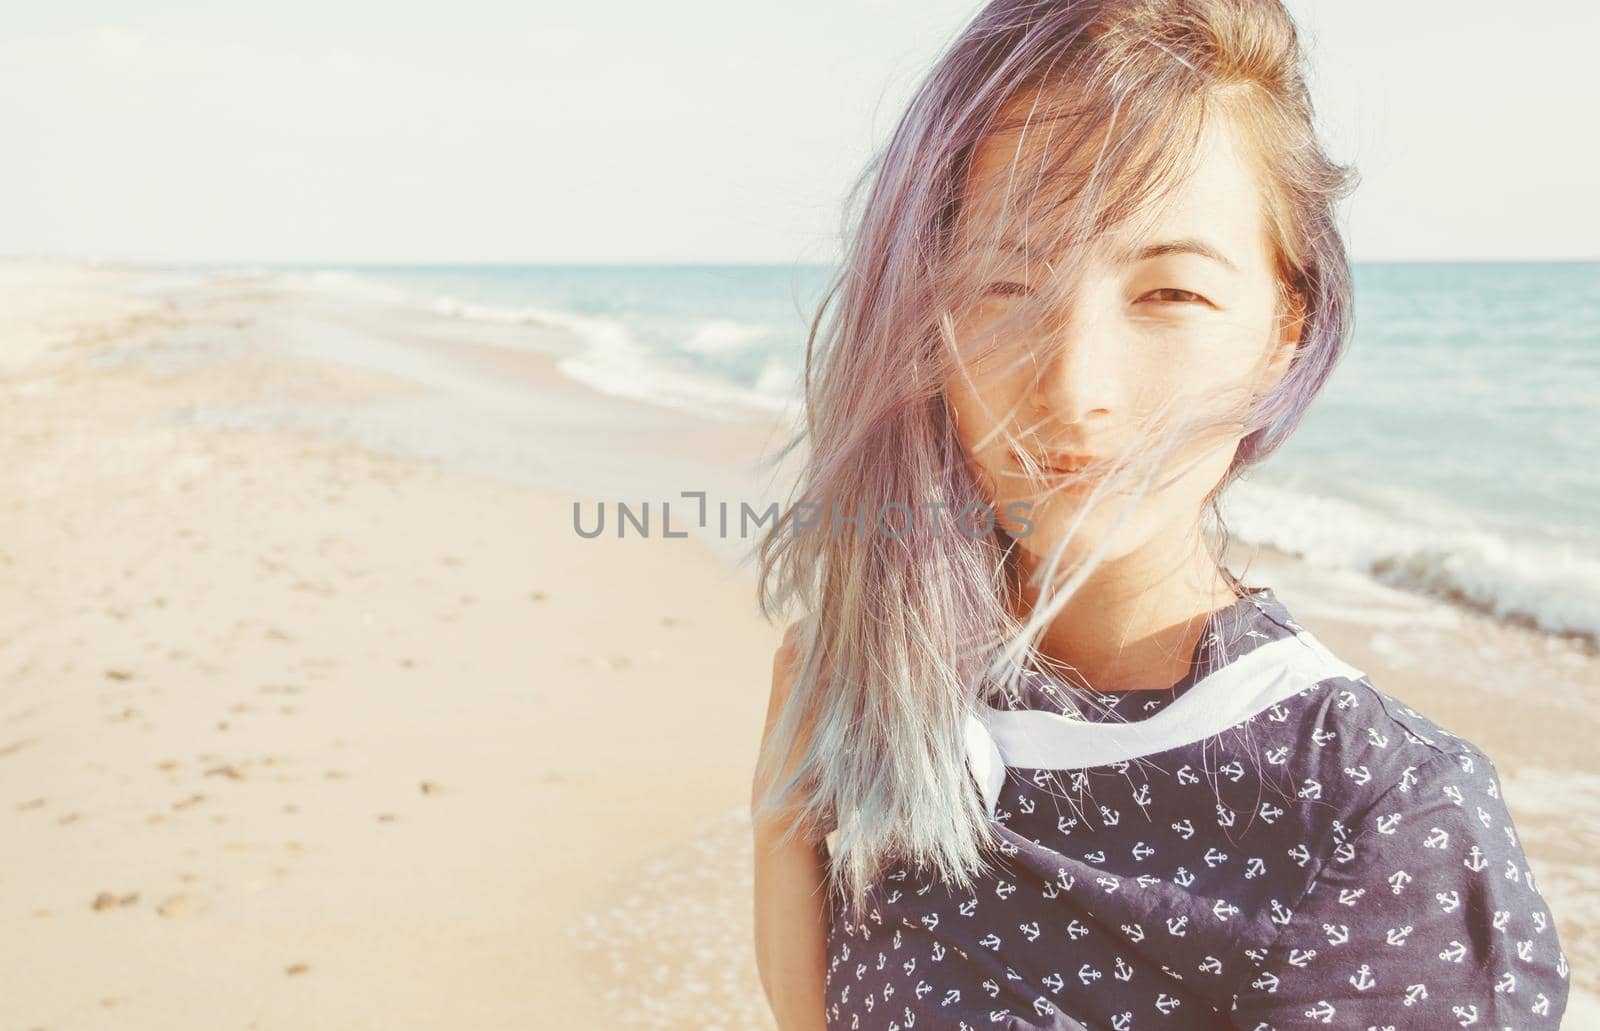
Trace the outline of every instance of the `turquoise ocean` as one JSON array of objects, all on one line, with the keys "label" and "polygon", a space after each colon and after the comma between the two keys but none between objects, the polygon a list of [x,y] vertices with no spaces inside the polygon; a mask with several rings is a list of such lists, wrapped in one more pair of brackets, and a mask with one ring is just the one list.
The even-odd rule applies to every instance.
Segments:
[{"label": "turquoise ocean", "polygon": [[[1289,443],[1236,489],[1226,507],[1230,531],[1236,536],[1554,634],[1600,642],[1600,262],[1357,263],[1355,337],[1332,380]],[[602,391],[698,412],[780,411],[795,400],[809,323],[831,271],[815,265],[493,266],[296,267],[326,285],[372,290],[469,321],[551,323],[574,332],[583,349],[561,361],[564,373]]]}]

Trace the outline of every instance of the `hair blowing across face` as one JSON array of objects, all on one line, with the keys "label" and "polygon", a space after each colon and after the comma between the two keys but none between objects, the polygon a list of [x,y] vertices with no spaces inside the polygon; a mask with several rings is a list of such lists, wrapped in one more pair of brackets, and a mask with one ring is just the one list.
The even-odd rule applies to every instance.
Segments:
[{"label": "hair blowing across face", "polygon": [[[1329,159],[1316,137],[1297,30],[1279,0],[998,0],[979,11],[941,54],[851,194],[844,261],[812,322],[805,367],[805,422],[773,460],[805,444],[804,463],[790,503],[759,544],[760,604],[770,618],[798,603],[795,680],[757,759],[755,817],[785,815],[793,832],[813,837],[837,826],[831,880],[858,917],[867,887],[894,855],[930,864],[948,883],[967,889],[993,836],[966,766],[965,730],[976,703],[996,681],[995,660],[1014,624],[1002,594],[1007,557],[997,534],[971,532],[959,514],[984,500],[955,437],[942,391],[944,358],[937,328],[958,290],[948,251],[968,166],[979,142],[996,129],[1010,100],[1057,85],[1081,106],[1055,168],[1041,168],[1022,189],[1042,190],[1088,164],[1094,174],[1075,177],[1071,201],[1103,228],[1136,216],[1181,169],[1208,117],[1233,117],[1259,163],[1263,208],[1284,306],[1304,319],[1292,366],[1254,411],[1233,463],[1210,502],[1246,468],[1270,455],[1289,435],[1336,365],[1350,333],[1351,283],[1334,205],[1356,185],[1355,173]],[[917,518],[889,517],[888,535],[875,528],[878,514],[908,510]]]}]

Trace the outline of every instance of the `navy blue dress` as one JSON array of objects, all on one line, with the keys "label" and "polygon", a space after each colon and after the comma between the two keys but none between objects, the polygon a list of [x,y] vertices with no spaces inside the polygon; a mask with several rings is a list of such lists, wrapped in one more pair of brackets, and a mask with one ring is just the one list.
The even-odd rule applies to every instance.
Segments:
[{"label": "navy blue dress", "polygon": [[1257,588],[1207,621],[1189,675],[1167,692],[1087,693],[1038,673],[998,706],[982,704],[968,734],[969,763],[1002,842],[997,869],[973,894],[958,893],[913,864],[895,866],[870,890],[867,916],[852,924],[835,898],[827,943],[825,1018],[829,1030],[1217,1028],[1557,1028],[1567,1002],[1569,969],[1557,932],[1503,800],[1495,766],[1482,751],[1380,691],[1296,623],[1270,588]]}]

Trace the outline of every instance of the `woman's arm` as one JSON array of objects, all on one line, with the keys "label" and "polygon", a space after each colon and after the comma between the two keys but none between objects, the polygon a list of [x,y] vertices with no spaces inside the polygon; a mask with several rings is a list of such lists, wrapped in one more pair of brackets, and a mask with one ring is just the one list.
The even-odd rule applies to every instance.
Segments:
[{"label": "woman's arm", "polygon": [[[784,827],[770,820],[754,822],[754,915],[757,963],[762,986],[781,1031],[819,1031],[824,1028],[824,977],[827,927],[826,850],[822,842],[805,833],[796,834],[788,843],[777,843]],[[796,628],[791,625],[774,659],[772,689],[763,740],[763,747],[793,684],[797,639]],[[752,812],[762,784],[753,783]]]}]

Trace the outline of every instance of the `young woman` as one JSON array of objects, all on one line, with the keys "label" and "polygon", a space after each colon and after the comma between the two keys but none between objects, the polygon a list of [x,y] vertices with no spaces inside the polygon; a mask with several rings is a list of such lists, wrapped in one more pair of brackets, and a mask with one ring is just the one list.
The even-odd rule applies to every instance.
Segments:
[{"label": "young woman", "polygon": [[1350,334],[1351,281],[1333,207],[1356,180],[1318,145],[1293,22],[1275,0],[996,0],[977,15],[929,74],[876,164],[842,272],[814,327],[806,387],[806,462],[795,501],[762,544],[762,601],[770,614],[797,599],[802,613],[776,657],[767,729],[753,787],[758,968],[780,1026],[787,1028],[1025,1028],[1558,1027],[1567,997],[1567,961],[1486,755],[1380,690],[1298,624],[1269,586],[1248,586],[1225,568],[1220,492],[1283,443],[1330,374]]}]

